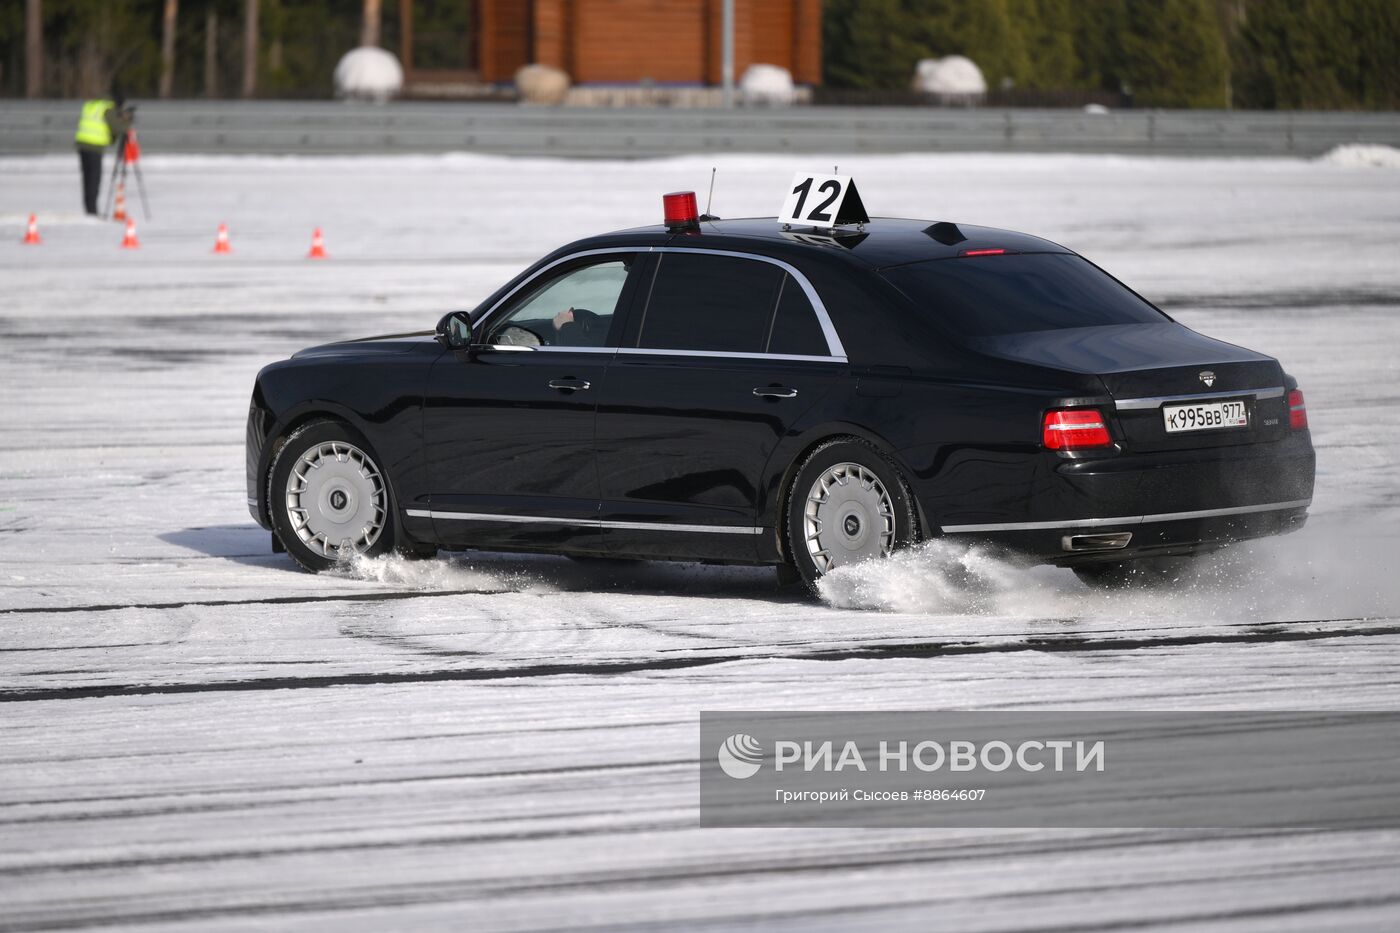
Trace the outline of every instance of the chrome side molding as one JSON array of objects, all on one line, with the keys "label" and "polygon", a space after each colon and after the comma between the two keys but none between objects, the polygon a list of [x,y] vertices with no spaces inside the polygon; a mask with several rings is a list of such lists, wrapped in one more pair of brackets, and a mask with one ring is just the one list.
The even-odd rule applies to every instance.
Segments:
[{"label": "chrome side molding", "polygon": [[692,533],[737,534],[756,535],[763,534],[766,530],[761,527],[739,526],[723,526],[592,519],[576,519],[560,517],[461,512],[415,509],[407,509],[406,514],[411,517],[450,520],[519,523],[540,523],[611,529],[647,530]]}]

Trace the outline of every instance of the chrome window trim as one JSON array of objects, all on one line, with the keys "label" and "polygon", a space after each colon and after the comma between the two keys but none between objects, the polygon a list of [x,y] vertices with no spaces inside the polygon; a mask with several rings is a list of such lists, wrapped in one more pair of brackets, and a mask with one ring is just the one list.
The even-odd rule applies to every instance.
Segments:
[{"label": "chrome window trim", "polygon": [[1221,390],[1200,393],[1115,400],[1115,410],[1140,410],[1156,408],[1165,403],[1215,399],[1225,399],[1252,396],[1257,399],[1282,397],[1286,391],[1282,385],[1268,388],[1244,389],[1235,391]]},{"label": "chrome window trim", "polygon": [[411,517],[453,520],[488,521],[511,523],[543,523],[614,529],[651,530],[681,532],[758,535],[766,530],[760,527],[703,525],[671,523],[619,521],[595,519],[572,519],[560,517],[486,513],[456,512],[415,509],[410,509],[405,512]]},{"label": "chrome window trim", "polygon": [[1121,525],[1135,525],[1165,521],[1185,520],[1290,509],[1310,506],[1312,499],[1305,499],[1255,505],[1191,511],[1107,518],[1096,518],[1034,522],[1011,522],[942,526],[941,530],[946,533],[1040,530]]},{"label": "chrome window trim", "polygon": [[500,352],[550,352],[612,354],[616,352],[615,348],[561,346],[546,346],[486,345],[477,349],[481,352],[489,353]]},{"label": "chrome window trim", "polygon": [[[540,277],[559,265],[581,258],[597,256],[653,253],[683,253],[725,256],[765,262],[783,269],[801,286],[815,313],[828,345],[830,356],[814,356],[762,353],[686,350],[653,350],[642,348],[519,347],[514,351],[621,352],[666,355],[814,361],[848,363],[846,352],[827,310],[810,281],[791,264],[773,257],[739,251],[661,246],[601,248],[581,251],[562,256],[537,270],[489,308],[481,317],[481,328],[488,328],[495,315],[523,290]],[[493,349],[504,349],[493,345]]]},{"label": "chrome window trim", "polygon": [[750,353],[734,351],[711,351],[671,350],[623,347],[615,350],[618,355],[664,356],[671,357],[701,357],[787,361],[800,361],[844,364],[848,361],[843,357],[798,355],[767,353]]}]

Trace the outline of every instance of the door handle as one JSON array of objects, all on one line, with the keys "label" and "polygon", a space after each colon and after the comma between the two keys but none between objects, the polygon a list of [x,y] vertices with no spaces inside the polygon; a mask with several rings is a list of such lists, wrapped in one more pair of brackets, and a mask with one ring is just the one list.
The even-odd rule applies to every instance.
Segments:
[{"label": "door handle", "polygon": [[548,383],[549,388],[565,391],[578,391],[590,389],[591,384],[589,381],[569,377],[550,380]]},{"label": "door handle", "polygon": [[755,397],[784,399],[796,397],[798,393],[796,389],[783,386],[768,386],[766,387],[755,387],[752,392]]}]

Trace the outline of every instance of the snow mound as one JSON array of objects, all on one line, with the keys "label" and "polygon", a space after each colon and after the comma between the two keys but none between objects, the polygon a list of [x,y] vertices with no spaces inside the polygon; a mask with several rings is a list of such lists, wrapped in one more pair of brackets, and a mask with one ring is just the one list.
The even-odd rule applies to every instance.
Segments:
[{"label": "snow mound", "polygon": [[399,62],[393,54],[382,48],[366,46],[354,49],[344,55],[336,67],[333,78],[336,96],[344,99],[368,101],[383,103],[396,96],[402,90],[404,75]]},{"label": "snow mound", "polygon": [[518,69],[514,75],[514,81],[521,98],[524,102],[533,104],[558,105],[564,101],[571,84],[568,74],[560,69],[545,64],[527,64]]},{"label": "snow mound", "polygon": [[790,72],[786,69],[772,64],[753,64],[746,69],[740,81],[740,89],[743,101],[751,105],[786,106],[793,103],[795,94],[794,84]]},{"label": "snow mound", "polygon": [[1321,157],[1320,161],[1331,164],[1355,167],[1400,168],[1400,149],[1386,145],[1358,144],[1349,144],[1335,147]]},{"label": "snow mound", "polygon": [[960,55],[953,55],[938,59],[924,59],[917,62],[913,83],[914,90],[948,99],[971,101],[987,93],[987,84],[979,67],[972,60]]}]

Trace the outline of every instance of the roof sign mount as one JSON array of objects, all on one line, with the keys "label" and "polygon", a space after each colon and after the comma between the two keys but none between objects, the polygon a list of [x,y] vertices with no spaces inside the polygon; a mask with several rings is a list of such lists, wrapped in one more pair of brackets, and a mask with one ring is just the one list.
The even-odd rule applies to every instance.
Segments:
[{"label": "roof sign mount", "polygon": [[827,230],[846,225],[864,225],[870,220],[851,176],[836,175],[821,175],[799,172],[794,175],[790,191],[786,195],[778,221],[786,229],[805,227]]}]

